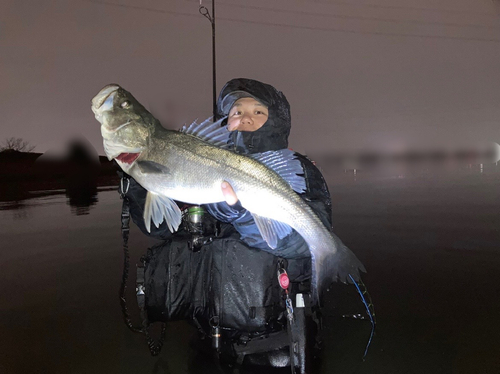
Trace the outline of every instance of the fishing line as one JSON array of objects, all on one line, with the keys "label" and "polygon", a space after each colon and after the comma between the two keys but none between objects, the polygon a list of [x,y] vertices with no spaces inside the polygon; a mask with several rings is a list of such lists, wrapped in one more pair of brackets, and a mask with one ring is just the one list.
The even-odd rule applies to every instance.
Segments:
[{"label": "fishing line", "polygon": [[[224,17],[218,17],[218,21],[234,22],[239,23],[253,24],[284,28],[301,29],[306,30],[331,32],[352,34],[371,35],[408,38],[434,39],[455,40],[474,41],[494,43],[500,43],[500,39],[484,37],[486,38],[459,36],[438,35],[428,34],[422,34],[402,33],[386,31],[367,31],[341,28],[310,26],[296,25],[284,23],[277,23],[263,22],[239,19]],[[194,17],[199,15],[174,11],[169,11],[156,8],[149,8],[138,6],[128,5],[115,3],[102,0],[80,0],[82,1],[96,4],[119,7],[147,11],[157,13],[161,13],[175,15],[180,15],[190,17]]]},{"label": "fishing line", "polygon": [[302,0],[300,2],[319,4],[323,4],[328,6],[332,6],[345,5],[353,7],[367,7],[381,9],[393,9],[414,11],[433,12],[439,13],[460,14],[465,14],[469,15],[471,14],[487,16],[493,16],[492,14],[485,12],[480,12],[461,10],[447,9],[443,9],[420,7],[413,7],[397,5],[391,5],[369,4],[354,4],[350,2],[340,1],[303,0]]},{"label": "fishing line", "polygon": [[370,299],[370,303],[367,302],[365,297],[364,294],[367,293],[366,286],[360,280],[360,282],[363,286],[365,288],[365,292],[362,292],[358,284],[350,274],[349,273],[349,277],[350,277],[358,292],[366,309],[368,316],[369,316],[372,327],[369,339],[363,356],[363,360],[364,360],[367,354],[368,349],[371,343],[374,333],[376,323],[373,317],[374,317],[374,313],[371,312],[370,307],[370,306],[374,307]]},{"label": "fishing line", "polygon": [[259,6],[246,5],[226,3],[218,1],[218,5],[263,11],[268,12],[295,14],[302,16],[311,16],[325,18],[332,18],[352,20],[371,21],[375,21],[391,23],[395,23],[399,25],[407,23],[408,24],[417,24],[448,27],[467,27],[485,29],[490,29],[499,30],[499,26],[491,26],[475,24],[470,24],[447,22],[440,22],[426,21],[414,19],[400,19],[377,17],[357,16],[341,14],[329,14],[322,13],[276,8],[271,8]]}]

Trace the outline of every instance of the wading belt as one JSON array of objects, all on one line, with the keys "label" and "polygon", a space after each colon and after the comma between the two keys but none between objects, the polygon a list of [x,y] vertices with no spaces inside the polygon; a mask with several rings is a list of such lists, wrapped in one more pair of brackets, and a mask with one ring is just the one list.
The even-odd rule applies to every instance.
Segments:
[{"label": "wading belt", "polygon": [[126,295],[130,258],[128,246],[130,214],[130,208],[128,199],[126,194],[130,185],[129,177],[123,176],[120,183],[119,190],[119,194],[123,201],[121,216],[121,229],[123,241],[123,250],[124,256],[122,280],[120,291],[120,303],[125,324],[131,331],[144,334],[150,351],[152,356],[158,355],[161,350],[165,339],[166,323],[162,323],[160,337],[157,342],[150,336],[149,329],[150,325],[147,316],[147,312],[145,304],[144,281],[144,261],[141,257],[141,265],[137,265],[137,272],[136,289],[137,301],[140,311],[142,322],[141,327],[137,327],[132,324],[128,311],[126,299]]}]

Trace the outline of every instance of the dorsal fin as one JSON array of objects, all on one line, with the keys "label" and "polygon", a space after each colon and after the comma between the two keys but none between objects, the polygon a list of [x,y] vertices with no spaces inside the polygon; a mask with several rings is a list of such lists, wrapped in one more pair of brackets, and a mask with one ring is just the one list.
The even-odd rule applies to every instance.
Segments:
[{"label": "dorsal fin", "polygon": [[269,151],[261,153],[251,154],[250,156],[262,163],[280,175],[291,187],[295,191],[299,193],[305,192],[307,188],[305,179],[303,175],[297,175],[300,174],[304,174],[303,168],[300,160],[296,159],[294,151],[286,149],[275,151]]},{"label": "dorsal fin", "polygon": [[226,117],[222,118],[216,122],[212,122],[212,116],[199,124],[195,121],[190,125],[184,125],[179,131],[187,134],[195,136],[209,143],[219,147],[225,149],[229,148],[229,137],[230,133],[227,129],[227,126],[221,126],[222,122]]}]

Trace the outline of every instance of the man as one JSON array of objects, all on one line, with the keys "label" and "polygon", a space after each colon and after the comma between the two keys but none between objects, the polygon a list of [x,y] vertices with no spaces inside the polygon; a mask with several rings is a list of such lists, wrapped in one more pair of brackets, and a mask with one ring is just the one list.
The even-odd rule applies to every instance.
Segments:
[{"label": "man", "polygon": [[[236,195],[229,184],[225,181],[221,187],[227,202],[204,205],[207,215],[199,208],[185,207],[182,229],[172,235],[164,222],[157,228],[151,226],[151,233],[147,232],[142,218],[146,191],[132,179],[127,195],[133,220],[144,233],[166,241],[150,249],[146,258],[145,280],[148,317],[150,321],[162,321],[178,319],[191,319],[205,336],[220,336],[228,347],[225,352],[234,356],[236,351],[241,362],[246,355],[248,360],[254,363],[271,364],[272,356],[288,355],[288,349],[268,343],[270,353],[257,352],[249,342],[258,339],[262,349],[263,339],[284,332],[286,323],[283,296],[277,278],[277,272],[287,272],[291,285],[291,294],[310,291],[311,261],[308,246],[300,235],[294,231],[279,240],[275,249],[271,249],[261,235],[250,212],[241,206]],[[240,78],[229,81],[221,91],[218,101],[218,115],[226,117],[228,129],[231,133],[231,144],[234,151],[243,155],[287,148],[291,123],[289,103],[283,94],[271,86],[254,80]],[[306,192],[300,195],[327,227],[331,227],[331,201],[327,186],[320,172],[307,157],[297,154],[303,168],[306,182]],[[216,338],[211,339],[217,350],[224,352],[224,348]],[[246,352],[241,346],[249,347]],[[283,341],[276,337],[275,342]]]}]

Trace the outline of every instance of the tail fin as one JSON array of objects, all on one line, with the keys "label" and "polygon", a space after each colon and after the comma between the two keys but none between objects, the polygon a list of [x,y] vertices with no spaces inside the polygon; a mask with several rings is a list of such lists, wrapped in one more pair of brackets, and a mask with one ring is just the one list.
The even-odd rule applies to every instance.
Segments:
[{"label": "tail fin", "polygon": [[318,302],[323,293],[333,282],[338,281],[348,284],[360,281],[361,279],[360,271],[366,273],[365,267],[350,249],[346,247],[338,237],[332,233],[335,245],[335,251],[323,251],[312,256],[312,294],[314,302]]}]

